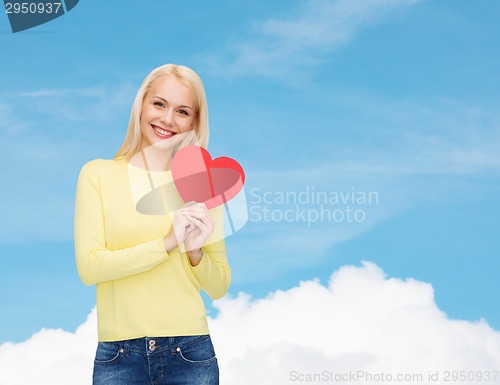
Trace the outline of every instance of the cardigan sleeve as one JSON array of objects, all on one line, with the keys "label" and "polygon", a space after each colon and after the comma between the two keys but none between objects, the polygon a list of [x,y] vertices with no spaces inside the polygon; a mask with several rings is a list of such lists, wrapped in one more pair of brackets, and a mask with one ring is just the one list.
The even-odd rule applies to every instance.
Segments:
[{"label": "cardigan sleeve", "polygon": [[99,175],[90,162],[83,166],[78,179],[76,195],[74,233],[76,262],[80,278],[84,284],[90,285],[122,278],[147,271],[169,258],[169,256],[164,247],[163,238],[157,239],[131,247],[117,250],[111,250],[107,248],[106,241],[101,194],[101,185]]}]

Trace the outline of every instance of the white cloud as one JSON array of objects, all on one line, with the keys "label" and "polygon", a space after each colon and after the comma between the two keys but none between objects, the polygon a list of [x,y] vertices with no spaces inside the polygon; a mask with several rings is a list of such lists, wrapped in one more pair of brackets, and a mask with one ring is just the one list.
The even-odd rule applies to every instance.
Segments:
[{"label": "white cloud", "polygon": [[[302,383],[296,380],[300,375],[330,373],[345,374],[362,372],[366,375],[391,375],[406,374],[423,376],[422,384],[444,384],[445,370],[461,370],[475,374],[500,370],[500,333],[492,328],[484,321],[473,322],[449,319],[435,304],[432,285],[411,279],[404,280],[386,277],[383,271],[372,263],[364,263],[362,267],[344,266],[334,273],[326,286],[316,280],[302,282],[291,290],[273,292],[267,298],[254,300],[242,293],[236,298],[227,297],[215,303],[220,313],[209,324],[218,356],[221,373],[221,384],[259,384],[266,385]],[[90,384],[91,365],[96,343],[94,311],[85,322],[74,334],[58,330],[42,330],[24,343],[0,345],[0,385],[12,385],[31,383],[56,385],[61,384]],[[440,380],[431,382],[427,378],[429,372],[439,372]],[[476,384],[481,382],[473,379],[459,382],[463,384]],[[365,383],[362,381],[336,381],[344,384]],[[401,385],[410,381],[392,381]]]},{"label": "white cloud", "polygon": [[226,57],[222,59],[218,56],[203,54],[209,58],[205,61],[219,74],[221,64],[226,75],[261,75],[276,78],[295,73],[298,69],[313,66],[321,63],[325,54],[333,51],[350,40],[362,27],[380,20],[393,10],[399,8],[412,5],[423,0],[366,0],[362,1],[342,0],[310,0],[302,3],[289,18],[271,19],[253,23],[254,37],[239,40],[228,45]]},{"label": "white cloud", "polygon": [[68,332],[61,329],[43,329],[36,333],[28,340],[21,343],[12,343],[8,342],[0,345],[0,385],[51,384],[62,384],[86,385],[91,383],[92,363],[92,357],[95,351],[97,335],[96,328],[97,318],[95,308],[89,315],[86,321],[73,333]]},{"label": "white cloud", "polygon": [[423,373],[439,370],[443,376],[445,370],[497,370],[500,366],[500,333],[492,329],[483,321],[474,323],[450,319],[436,306],[431,285],[413,280],[387,279],[382,270],[369,262],[360,267],[344,267],[333,274],[327,287],[316,281],[302,282],[300,286],[287,291],[277,291],[265,299],[254,301],[242,294],[236,299],[225,298],[216,305],[221,312],[211,325],[212,333],[218,344],[222,372],[226,374],[226,383],[251,384],[289,384],[290,372],[311,373],[325,370],[340,373],[363,371],[374,373]]}]

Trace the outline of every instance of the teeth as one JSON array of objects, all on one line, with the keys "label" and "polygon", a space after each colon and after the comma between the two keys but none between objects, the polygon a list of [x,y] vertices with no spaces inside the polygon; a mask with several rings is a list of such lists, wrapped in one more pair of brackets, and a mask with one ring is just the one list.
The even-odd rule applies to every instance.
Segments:
[{"label": "teeth", "polygon": [[167,135],[172,135],[172,132],[164,130],[160,128],[155,126],[156,127],[153,127],[155,131],[162,135],[166,136]]}]

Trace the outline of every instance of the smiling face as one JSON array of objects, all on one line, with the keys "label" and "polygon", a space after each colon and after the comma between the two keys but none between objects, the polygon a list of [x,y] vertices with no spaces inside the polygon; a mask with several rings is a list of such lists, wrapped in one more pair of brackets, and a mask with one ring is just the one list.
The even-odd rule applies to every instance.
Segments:
[{"label": "smiling face", "polygon": [[175,76],[169,75],[165,75],[157,78],[151,85],[143,100],[140,128],[142,137],[141,142],[141,150],[154,145],[155,147],[162,146],[168,147],[171,138],[179,134],[193,130],[195,126],[196,120],[195,93],[189,87],[179,82]]}]

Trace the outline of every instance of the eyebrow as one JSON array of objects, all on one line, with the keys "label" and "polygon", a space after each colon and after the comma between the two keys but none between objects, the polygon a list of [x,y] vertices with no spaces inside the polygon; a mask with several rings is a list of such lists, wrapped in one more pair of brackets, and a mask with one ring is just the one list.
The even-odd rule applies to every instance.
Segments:
[{"label": "eyebrow", "polygon": [[[159,96],[153,96],[153,98],[157,98],[165,102],[166,103],[167,103],[169,102],[165,99]],[[183,108],[187,108],[193,110],[193,108],[187,105],[182,105],[177,107]]]}]

